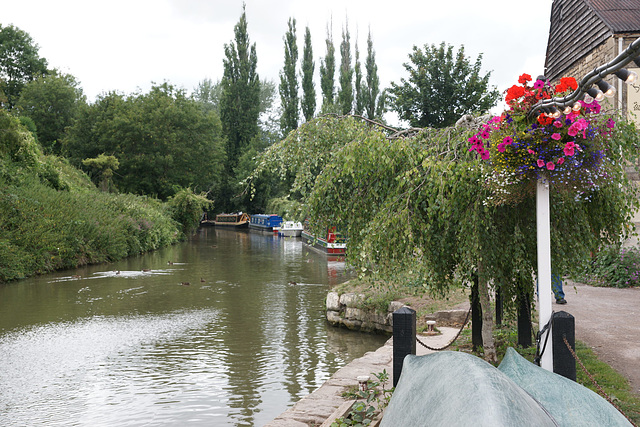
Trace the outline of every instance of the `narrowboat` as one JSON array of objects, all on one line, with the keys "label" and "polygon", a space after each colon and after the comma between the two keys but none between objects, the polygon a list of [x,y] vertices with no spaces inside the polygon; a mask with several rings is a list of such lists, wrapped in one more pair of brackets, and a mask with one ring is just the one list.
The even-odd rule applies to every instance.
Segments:
[{"label": "narrowboat", "polygon": [[250,219],[249,228],[253,230],[270,232],[274,232],[274,227],[279,227],[283,220],[280,216],[273,214],[254,214],[256,215],[251,215]]},{"label": "narrowboat", "polygon": [[288,221],[284,221],[278,229],[279,236],[288,237],[300,237],[303,230],[303,226],[300,222]]},{"label": "narrowboat", "polygon": [[307,230],[301,231],[301,236],[304,243],[316,249],[329,255],[345,255],[346,251],[346,239],[338,232],[337,232],[335,227],[328,227],[326,235],[320,236],[316,236],[312,234]]},{"label": "narrowboat", "polygon": [[216,218],[213,224],[217,227],[245,228],[247,228],[249,223],[250,219],[249,215],[245,213],[240,212],[238,213],[233,213],[227,214],[225,213],[216,215]]}]

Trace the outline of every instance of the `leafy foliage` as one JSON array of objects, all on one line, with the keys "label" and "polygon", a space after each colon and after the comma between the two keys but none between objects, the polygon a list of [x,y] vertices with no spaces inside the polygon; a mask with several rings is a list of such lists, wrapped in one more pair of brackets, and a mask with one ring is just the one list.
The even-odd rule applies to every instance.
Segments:
[{"label": "leafy foliage", "polygon": [[350,114],[353,110],[354,99],[353,86],[353,78],[354,70],[352,64],[350,35],[347,23],[342,32],[342,41],[340,45],[340,49],[341,61],[339,71],[339,75],[340,89],[338,93],[338,103],[342,114]]},{"label": "leafy foliage", "polygon": [[306,121],[310,120],[314,117],[316,105],[316,93],[313,79],[315,67],[315,63],[313,60],[313,52],[311,40],[311,35],[309,27],[307,25],[305,32],[302,65],[302,89],[303,93],[301,103],[301,107],[303,115]]},{"label": "leafy foliage", "polygon": [[[336,227],[349,237],[348,259],[361,273],[388,279],[409,275],[413,277],[416,285],[445,293],[456,281],[471,282],[482,264],[482,275],[501,285],[507,302],[525,287],[527,293],[533,292],[537,250],[536,241],[535,200],[530,197],[515,205],[496,206],[487,202],[490,194],[482,184],[487,177],[483,167],[468,150],[467,140],[475,129],[460,128],[426,129],[413,137],[389,141],[384,133],[352,118],[323,117],[303,125],[279,144],[274,145],[261,156],[259,169],[269,167],[284,178],[289,174],[294,175],[289,196],[304,203],[304,213],[320,229],[330,225]],[[627,232],[626,225],[638,202],[633,189],[621,170],[610,183],[580,197],[552,193],[552,256],[554,268],[564,273],[575,271],[601,243],[614,241]],[[614,137],[611,152],[623,156],[634,146]]]},{"label": "leafy foliage", "polygon": [[365,62],[366,75],[365,84],[362,89],[363,93],[362,94],[364,110],[368,119],[373,120],[377,117],[381,117],[383,112],[379,112],[380,104],[384,102],[380,98],[379,78],[377,72],[378,68],[375,59],[375,51],[373,48],[373,43],[370,30],[369,32],[367,42],[367,56]]},{"label": "leafy foliage", "polygon": [[586,265],[583,271],[578,274],[579,281],[595,286],[599,286],[623,288],[634,287],[640,286],[640,248],[636,247],[623,247],[617,244],[606,246],[599,251],[591,262]]},{"label": "leafy foliage", "polygon": [[77,80],[71,75],[53,71],[45,76],[41,76],[26,84],[15,107],[19,112],[33,120],[37,130],[38,140],[46,152],[56,154],[61,154],[61,142],[68,127],[72,125],[73,121],[77,115],[81,105],[85,103],[85,98]]},{"label": "leafy foliage", "polygon": [[334,98],[335,94],[335,69],[336,65],[335,50],[333,42],[332,33],[328,26],[327,31],[327,37],[325,41],[326,47],[326,54],[320,63],[320,73],[322,97],[323,100],[322,105],[322,110],[326,112],[329,111],[335,102]]},{"label": "leafy foliage", "polygon": [[298,51],[296,39],[296,19],[290,18],[288,24],[288,30],[284,36],[285,54],[284,67],[280,74],[280,84],[279,89],[281,102],[283,111],[280,120],[282,133],[285,135],[298,127],[299,108],[298,85],[296,69],[296,65],[298,57]]},{"label": "leafy foliage", "polygon": [[47,71],[47,61],[39,56],[38,52],[39,48],[33,41],[30,35],[24,31],[12,25],[4,26],[0,25],[0,91],[6,98],[6,105],[7,109],[11,110],[18,100],[23,89],[26,84],[39,76],[44,76]]},{"label": "leafy foliage", "polygon": [[191,189],[187,188],[179,191],[168,200],[167,204],[172,217],[179,223],[182,224],[182,232],[187,235],[193,233],[199,226],[202,213],[210,209],[212,205],[212,201],[207,198],[205,193],[195,194]]},{"label": "leafy foliage", "polygon": [[489,79],[491,72],[481,76],[481,68],[482,54],[479,55],[473,64],[465,54],[463,45],[454,56],[453,46],[443,43],[438,47],[431,45],[425,45],[423,50],[415,46],[409,57],[410,62],[403,65],[409,75],[408,79],[402,78],[399,84],[392,82],[389,92],[392,106],[401,119],[408,121],[412,127],[432,127],[441,128],[453,125],[463,114],[476,113],[484,113],[494,106],[499,96],[498,90],[489,88]]},{"label": "leafy foliage", "polygon": [[[149,93],[132,95],[127,97],[114,93],[99,96],[95,103],[83,109],[64,142],[64,151],[74,165],[80,166],[82,161],[88,158],[96,158],[102,154],[115,156],[120,164],[118,173],[113,175],[113,182],[120,191],[157,196],[163,199],[173,195],[178,189],[191,186],[198,191],[208,191],[218,188],[222,174],[224,151],[221,125],[217,114],[202,109],[198,102],[187,97],[183,90],[178,90],[166,83],[152,87]],[[99,185],[103,180],[102,171],[92,177]]]},{"label": "leafy foliage", "polygon": [[54,156],[43,156],[30,132],[21,126],[19,120],[0,109],[0,283],[62,268],[72,268],[89,263],[105,262],[148,251],[176,242],[180,235],[178,225],[167,213],[165,207],[158,200],[130,195],[117,195],[98,192],[87,177],[69,165],[67,161]]}]

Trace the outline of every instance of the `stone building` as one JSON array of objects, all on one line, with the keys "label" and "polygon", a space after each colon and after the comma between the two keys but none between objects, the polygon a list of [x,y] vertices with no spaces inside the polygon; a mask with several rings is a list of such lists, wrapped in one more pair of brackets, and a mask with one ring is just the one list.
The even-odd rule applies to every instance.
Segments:
[{"label": "stone building", "polygon": [[[573,76],[579,82],[588,72],[614,59],[631,43],[640,37],[640,0],[554,0],[552,6],[550,28],[545,65],[545,77],[555,82],[562,77]],[[632,113],[631,116],[640,127],[640,82],[630,85],[625,84],[615,76],[611,75],[604,79],[616,88],[617,94],[613,99],[613,108]],[[637,64],[631,62],[626,68],[640,73],[640,60]]]}]

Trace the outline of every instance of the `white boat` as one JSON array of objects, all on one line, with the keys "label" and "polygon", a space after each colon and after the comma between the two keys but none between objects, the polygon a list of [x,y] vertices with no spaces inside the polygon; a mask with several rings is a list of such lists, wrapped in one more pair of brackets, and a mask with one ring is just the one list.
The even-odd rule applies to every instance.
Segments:
[{"label": "white boat", "polygon": [[283,221],[278,229],[278,235],[286,237],[300,237],[303,230],[303,226],[300,222],[288,221]]}]

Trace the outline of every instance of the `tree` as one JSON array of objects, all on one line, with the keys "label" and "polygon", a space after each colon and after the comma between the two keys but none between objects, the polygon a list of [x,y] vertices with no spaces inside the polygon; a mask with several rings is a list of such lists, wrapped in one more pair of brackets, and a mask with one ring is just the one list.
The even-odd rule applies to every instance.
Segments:
[{"label": "tree", "polygon": [[93,169],[100,178],[99,187],[103,192],[108,192],[112,187],[112,178],[114,173],[119,167],[119,160],[114,156],[107,156],[103,153],[95,158],[88,158],[83,160],[82,164]]},{"label": "tree", "polygon": [[214,83],[211,79],[207,78],[199,82],[192,95],[193,98],[202,104],[204,110],[208,112],[213,110],[219,117],[220,113],[220,102],[222,95],[222,87],[220,79]]},{"label": "tree", "polygon": [[384,105],[384,97],[379,95],[379,78],[377,72],[378,68],[375,59],[375,54],[370,30],[369,32],[367,42],[367,55],[365,64],[366,74],[366,78],[365,85],[363,89],[363,97],[364,109],[368,119],[372,120],[377,117],[381,117],[383,115],[378,113],[377,109],[381,104]]},{"label": "tree", "polygon": [[[95,103],[82,109],[63,144],[63,152],[75,166],[82,167],[82,161],[88,158],[98,158],[102,154],[116,157],[119,162],[118,173],[113,175],[113,184],[119,191],[156,196],[164,200],[173,195],[181,188],[189,187],[199,192],[219,191],[223,177],[224,157],[224,141],[220,120],[214,112],[205,112],[199,102],[187,96],[184,91],[165,83],[158,86],[153,86],[148,93],[125,96],[114,93],[99,96]],[[93,177],[97,185],[103,183],[103,176],[98,174]]]},{"label": "tree", "polygon": [[489,79],[491,72],[481,76],[482,53],[473,64],[465,55],[463,45],[454,56],[453,46],[443,43],[438,47],[431,45],[425,45],[423,50],[415,46],[409,55],[410,63],[403,64],[409,75],[408,80],[401,78],[401,84],[392,83],[389,92],[393,109],[397,112],[400,118],[407,121],[414,127],[433,127],[440,128],[452,125],[464,114],[487,112],[496,102],[500,93],[494,88],[489,88]]},{"label": "tree", "polygon": [[313,60],[313,54],[310,29],[307,25],[305,33],[302,66],[302,89],[303,93],[302,97],[301,106],[303,115],[306,121],[310,120],[315,116],[316,100],[316,93],[313,78],[314,77],[315,63]]},{"label": "tree", "polygon": [[330,110],[334,104],[334,100],[335,90],[334,86],[335,68],[335,49],[332,38],[332,34],[328,25],[327,30],[327,37],[325,41],[326,45],[326,54],[323,60],[321,58],[320,68],[321,88],[323,100],[322,106],[322,110],[326,112]]},{"label": "tree", "polygon": [[291,131],[298,127],[299,109],[298,84],[296,68],[296,64],[298,59],[298,51],[296,37],[296,19],[290,18],[288,24],[288,30],[284,38],[285,57],[283,70],[280,73],[280,83],[279,90],[282,107],[281,124],[282,135],[286,135]]},{"label": "tree", "polygon": [[355,67],[354,65],[355,80],[354,84],[355,90],[355,102],[354,113],[358,115],[362,115],[365,105],[364,101],[365,101],[364,95],[365,91],[362,80],[362,72],[361,65],[359,57],[359,51],[357,41],[355,47]]},{"label": "tree", "polygon": [[75,77],[69,74],[62,74],[55,70],[46,75],[39,77],[25,85],[15,106],[21,115],[31,118],[36,125],[38,140],[46,153],[61,154],[61,142],[67,129],[73,122],[81,106],[85,101],[85,97]]},{"label": "tree", "polygon": [[225,56],[223,61],[224,71],[222,81],[221,118],[224,134],[227,139],[227,163],[226,168],[229,173],[233,170],[242,151],[258,133],[258,120],[260,112],[260,83],[257,71],[257,56],[255,43],[251,46],[247,29],[245,5],[243,5],[243,11],[239,21],[234,28],[235,40],[224,46]]},{"label": "tree", "polygon": [[38,52],[39,48],[33,41],[29,34],[12,25],[4,26],[0,25],[0,90],[7,97],[6,105],[9,110],[12,109],[19,98],[23,88],[30,81],[39,76],[44,76],[47,72],[47,61],[39,56]]},{"label": "tree", "polygon": [[340,80],[340,89],[338,95],[338,100],[342,114],[348,114],[352,112],[354,99],[353,94],[353,69],[351,63],[351,53],[350,36],[347,23],[342,33],[342,41],[340,47],[341,60],[339,80]]}]

